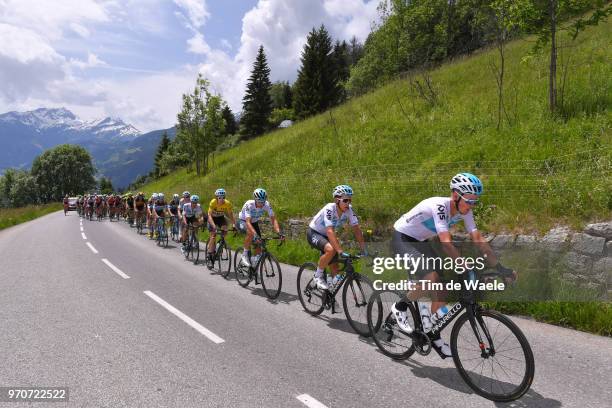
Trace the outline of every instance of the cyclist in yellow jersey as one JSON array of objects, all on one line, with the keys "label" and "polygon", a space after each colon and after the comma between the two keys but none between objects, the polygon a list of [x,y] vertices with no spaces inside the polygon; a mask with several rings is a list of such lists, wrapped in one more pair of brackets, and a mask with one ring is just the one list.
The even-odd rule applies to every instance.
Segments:
[{"label": "cyclist in yellow jersey", "polygon": [[208,245],[208,255],[214,254],[215,250],[216,236],[217,228],[220,227],[227,233],[227,227],[226,216],[231,220],[233,227],[236,223],[232,208],[232,204],[225,198],[226,194],[224,188],[220,188],[215,191],[215,197],[210,202],[208,210],[208,227],[210,234]]}]

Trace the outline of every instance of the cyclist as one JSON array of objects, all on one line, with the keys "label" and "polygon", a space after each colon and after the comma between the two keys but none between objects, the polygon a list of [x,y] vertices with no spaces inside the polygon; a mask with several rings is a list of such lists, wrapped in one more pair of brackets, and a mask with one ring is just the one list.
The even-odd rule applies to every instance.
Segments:
[{"label": "cyclist", "polygon": [[211,256],[215,254],[216,232],[218,227],[222,228],[223,232],[227,232],[227,226],[226,217],[231,218],[232,225],[236,224],[235,218],[232,209],[232,205],[230,201],[226,199],[226,191],[222,188],[220,188],[215,191],[215,197],[210,201],[208,211],[208,229],[210,233],[208,248],[208,255]]},{"label": "cyclist", "polygon": [[115,215],[116,209],[115,211],[116,205],[116,195],[112,194],[111,194],[107,201],[109,209],[109,216],[111,220],[115,217]]},{"label": "cyclist", "polygon": [[69,199],[68,194],[66,194],[63,200],[63,206],[65,215],[66,214],[68,210],[69,206]]},{"label": "cyclist", "polygon": [[134,202],[134,207],[133,207],[135,215],[135,219],[137,220],[141,218],[145,213],[146,198],[145,197],[144,192],[139,192],[137,196],[134,199],[133,204]]},{"label": "cyclist", "polygon": [[307,233],[307,240],[310,246],[320,251],[321,255],[319,259],[314,278],[318,288],[325,290],[329,288],[327,283],[324,278],[323,271],[329,264],[331,271],[331,278],[334,279],[338,270],[338,255],[349,257],[344,251],[336,235],[335,230],[348,223],[352,228],[354,234],[363,254],[367,253],[363,236],[358,219],[353,210],[351,204],[353,193],[352,187],[346,185],[338,185],[333,189],[332,194],[334,202],[326,204],[315,216],[309,224],[309,229]]},{"label": "cyclist", "polygon": [[125,200],[125,207],[127,211],[127,215],[129,224],[133,226],[134,220],[134,198],[131,192],[129,192]]},{"label": "cyclist", "polygon": [[147,216],[147,226],[149,229],[149,235],[148,233],[149,238],[153,239],[155,234],[155,231],[153,223],[154,203],[157,201],[158,197],[158,193],[153,193],[149,200],[147,204],[147,208],[146,212]]},{"label": "cyclist", "polygon": [[96,215],[102,217],[102,205],[103,207],[102,199],[101,195],[96,195],[95,198],[94,206],[96,211]]},{"label": "cyclist", "polygon": [[180,198],[178,194],[173,194],[173,199],[169,202],[168,207],[168,208],[172,222],[172,226],[174,224],[174,220],[177,220],[177,224],[178,222]]},{"label": "cyclist", "polygon": [[[246,237],[244,241],[244,251],[241,258],[241,262],[246,266],[252,266],[249,259],[251,242],[258,244],[261,240],[261,232],[258,221],[266,212],[272,221],[274,231],[283,239],[285,239],[280,232],[280,227],[270,204],[267,200],[267,194],[265,190],[261,188],[256,188],[253,193],[253,200],[246,201],[241,210],[237,227],[242,233],[246,233]],[[260,256],[261,248],[256,248],[256,254]]]},{"label": "cyclist", "polygon": [[87,198],[87,208],[86,217],[88,216],[92,216],[95,202],[95,197],[92,195],[88,195]]},{"label": "cyclist", "polygon": [[158,234],[158,230],[157,226],[158,218],[163,217],[167,217],[168,213],[168,206],[165,200],[165,195],[162,193],[158,193],[157,199],[154,203],[153,210],[153,225],[155,229],[156,234]]},{"label": "cyclist", "polygon": [[[189,203],[190,201],[190,195],[189,191],[185,191],[182,193],[182,197],[179,203],[179,216],[182,221],[183,216],[182,210],[185,203]],[[181,236],[183,236],[183,222],[179,223],[181,231],[180,232]],[[182,243],[182,238],[181,241]]]},{"label": "cyclist", "polygon": [[184,226],[181,239],[182,242],[181,251],[183,254],[187,245],[186,239],[188,230],[188,224],[196,227],[200,226],[204,222],[203,211],[199,203],[199,196],[194,194],[195,195],[191,196],[189,202],[184,202],[182,209],[182,222]]},{"label": "cyclist", "polygon": [[[462,221],[473,242],[485,256],[488,264],[495,267],[501,274],[509,277],[509,281],[516,279],[516,272],[502,266],[489,245],[476,227],[472,211],[484,189],[479,178],[470,173],[459,173],[450,180],[451,197],[433,197],[423,200],[408,212],[401,216],[394,224],[394,230],[391,243],[394,254],[402,256],[406,254],[413,258],[431,259],[440,258],[428,240],[437,237],[441,244],[445,256],[455,259],[460,257],[460,253],[452,242],[452,237],[449,231],[450,226]],[[423,291],[419,289],[408,293],[408,299],[415,300],[426,294],[432,298],[431,312],[426,303],[420,303],[420,312],[424,331],[429,332],[434,324],[448,312],[444,293]],[[410,333],[413,329],[408,325],[407,304],[404,300],[392,305],[391,310],[401,330]],[[440,282],[440,276],[430,262],[421,262],[418,270],[410,272],[414,278],[433,282]],[[438,336],[432,344],[443,356],[451,357],[450,346]]]}]

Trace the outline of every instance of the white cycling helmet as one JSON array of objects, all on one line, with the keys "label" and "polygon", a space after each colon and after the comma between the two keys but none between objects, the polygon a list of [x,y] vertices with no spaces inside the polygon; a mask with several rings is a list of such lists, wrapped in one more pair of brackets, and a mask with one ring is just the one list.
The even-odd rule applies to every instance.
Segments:
[{"label": "white cycling helmet", "polygon": [[189,191],[184,191],[182,195],[183,195],[184,198],[186,198],[190,197],[190,195]]},{"label": "white cycling helmet", "polygon": [[158,199],[163,200],[164,200],[165,196],[164,193],[159,193],[158,195]]},{"label": "white cycling helmet", "polygon": [[334,198],[336,197],[347,196],[351,196],[353,195],[353,191],[351,187],[347,185],[338,185],[333,189],[333,193],[332,193]]},{"label": "white cycling helmet", "polygon": [[179,194],[174,193],[176,194],[173,195],[173,199],[178,199],[179,198]]},{"label": "white cycling helmet", "polygon": [[191,201],[195,203],[199,202],[199,196],[194,194],[194,195],[191,196]]},{"label": "white cycling helmet", "polygon": [[267,197],[267,193],[264,189],[260,188],[254,189],[253,196],[255,200],[255,201],[264,202],[266,201]]},{"label": "white cycling helmet", "polygon": [[225,198],[226,194],[225,190],[222,188],[220,188],[215,191],[215,197],[220,198]]},{"label": "white cycling helmet", "polygon": [[473,194],[479,196],[483,193],[483,186],[481,180],[476,176],[470,173],[458,173],[451,179],[450,186],[451,190],[455,190],[462,194]]}]

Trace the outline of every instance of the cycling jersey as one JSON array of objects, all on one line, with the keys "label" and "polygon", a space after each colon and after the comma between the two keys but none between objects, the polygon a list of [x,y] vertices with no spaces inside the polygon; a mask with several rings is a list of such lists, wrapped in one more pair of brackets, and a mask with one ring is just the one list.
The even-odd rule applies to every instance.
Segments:
[{"label": "cycling jersey", "polygon": [[179,208],[182,212],[183,210],[183,208],[186,203],[191,203],[190,198],[186,199],[185,198],[181,198],[179,202]]},{"label": "cycling jersey", "polygon": [[203,213],[201,206],[197,203],[194,207],[192,202],[188,202],[187,203],[183,203],[183,210],[182,210],[185,217],[188,218],[196,216],[198,217],[202,215]]},{"label": "cycling jersey", "polygon": [[178,210],[179,202],[173,199],[169,204],[168,207],[172,215],[176,215],[178,214]]},{"label": "cycling jersey", "polygon": [[471,209],[465,216],[458,212],[455,216],[451,218],[451,198],[447,197],[432,197],[422,201],[409,211],[400,217],[394,224],[394,229],[402,233],[419,241],[424,241],[437,235],[441,232],[448,232],[450,226],[455,224],[462,220],[468,233],[477,230]]},{"label": "cycling jersey", "polygon": [[133,207],[134,201],[135,200],[131,197],[128,197],[126,201],[128,206]]},{"label": "cycling jersey", "polygon": [[239,216],[241,220],[246,221],[247,218],[251,218],[251,223],[258,222],[261,217],[267,212],[269,217],[273,217],[274,213],[270,204],[268,201],[265,201],[263,207],[259,208],[256,207],[255,200],[248,200],[243,206]]},{"label": "cycling jersey", "polygon": [[165,201],[158,201],[160,200],[156,201],[154,205],[154,209],[158,216],[164,216],[165,211],[167,207],[167,205]]},{"label": "cycling jersey", "polygon": [[351,205],[349,205],[348,209],[341,214],[343,215],[338,215],[338,209],[336,203],[328,203],[317,213],[308,226],[323,236],[327,236],[327,227],[333,227],[335,230],[341,228],[346,223],[352,226],[358,225],[359,223],[357,216],[353,211]]},{"label": "cycling jersey", "polygon": [[230,215],[232,211],[232,205],[229,200],[225,199],[223,204],[219,204],[217,199],[215,198],[210,201],[208,210],[212,215],[214,217],[221,217],[225,215]]},{"label": "cycling jersey", "polygon": [[144,197],[136,197],[134,201],[134,203],[137,209],[141,210],[143,209],[145,205],[145,201]]}]

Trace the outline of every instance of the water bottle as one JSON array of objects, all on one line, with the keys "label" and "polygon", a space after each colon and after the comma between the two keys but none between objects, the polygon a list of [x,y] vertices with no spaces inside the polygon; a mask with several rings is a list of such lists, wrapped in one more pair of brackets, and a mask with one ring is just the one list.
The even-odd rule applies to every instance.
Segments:
[{"label": "water bottle", "polygon": [[259,259],[260,255],[256,255],[251,257],[251,265],[254,267],[257,263]]},{"label": "water bottle", "polygon": [[333,280],[331,276],[332,275],[327,275],[327,284],[330,289],[333,285]]},{"label": "water bottle", "polygon": [[216,245],[215,250],[215,252],[218,252],[221,245],[221,244],[219,241]]},{"label": "water bottle", "polygon": [[333,281],[334,286],[335,285],[339,285],[344,278],[344,275],[340,274],[339,274],[337,275],[336,275]]}]

